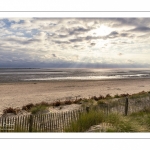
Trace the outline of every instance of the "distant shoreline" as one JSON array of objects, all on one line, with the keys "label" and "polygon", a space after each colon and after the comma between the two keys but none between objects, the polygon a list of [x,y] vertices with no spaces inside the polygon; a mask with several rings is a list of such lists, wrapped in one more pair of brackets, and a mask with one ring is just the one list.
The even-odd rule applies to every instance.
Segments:
[{"label": "distant shoreline", "polygon": [[126,80],[124,81],[131,80],[148,80],[150,79],[149,77],[145,78],[144,77],[138,78],[134,78],[134,77],[132,78],[115,78],[111,79],[113,78],[107,79],[70,79],[66,80],[68,79],[53,80],[20,80],[16,81],[10,80],[12,81],[8,80],[9,81],[4,80],[4,81],[0,79],[0,83],[3,84],[15,83],[13,84],[17,83],[15,84],[20,83],[34,83],[36,82],[41,83],[56,82],[90,82],[105,81],[112,81],[123,80],[121,81]]}]

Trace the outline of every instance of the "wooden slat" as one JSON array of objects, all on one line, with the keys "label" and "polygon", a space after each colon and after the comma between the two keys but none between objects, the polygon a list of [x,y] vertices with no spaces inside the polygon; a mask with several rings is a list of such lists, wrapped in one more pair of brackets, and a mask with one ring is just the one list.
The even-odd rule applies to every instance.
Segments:
[{"label": "wooden slat", "polygon": [[62,132],[62,113],[59,113],[59,118],[60,116],[59,121],[59,132]]},{"label": "wooden slat", "polygon": [[47,123],[47,127],[46,132],[49,132],[49,125],[50,121],[49,118],[49,114],[47,114],[46,117]]},{"label": "wooden slat", "polygon": [[49,130],[47,131],[51,132],[52,130],[52,114],[51,112],[48,116],[49,124]]},{"label": "wooden slat", "polygon": [[69,112],[67,110],[67,118],[66,116],[67,122],[67,128],[69,125]]},{"label": "wooden slat", "polygon": [[56,128],[55,132],[58,132],[59,124],[59,118],[58,120],[59,116],[59,113],[57,111],[56,115],[56,119],[55,130]]},{"label": "wooden slat", "polygon": [[46,114],[46,123],[47,121],[46,126],[47,124],[46,128],[46,132],[48,132],[49,126],[49,122],[48,118],[49,114]]},{"label": "wooden slat", "polygon": [[62,119],[62,113],[59,113],[59,132],[62,132],[62,121],[61,123]]},{"label": "wooden slat", "polygon": [[52,113],[51,116],[51,132],[53,132],[54,124],[54,120],[53,122],[54,118],[54,113]]},{"label": "wooden slat", "polygon": [[15,132],[19,131],[18,130],[18,116],[16,116],[15,119]]},{"label": "wooden slat", "polygon": [[62,112],[62,132],[64,132],[65,127],[64,116],[64,112]]},{"label": "wooden slat", "polygon": [[40,132],[41,132],[40,129],[40,115],[39,113],[36,117],[37,123],[37,131]]},{"label": "wooden slat", "polygon": [[55,118],[54,131],[55,132],[56,132],[57,126],[57,113],[56,111],[55,115],[54,119]]},{"label": "wooden slat", "polygon": [[44,132],[47,132],[47,128],[48,124],[47,119],[47,114],[45,114],[44,117]]},{"label": "wooden slat", "polygon": [[62,122],[63,118],[63,114],[61,112],[60,114],[60,118],[61,116],[60,121],[60,132],[63,132],[63,120]]},{"label": "wooden slat", "polygon": [[56,132],[58,129],[57,130],[58,126],[57,127],[58,123],[58,113],[56,111],[55,116],[55,127],[54,131]]},{"label": "wooden slat", "polygon": [[57,120],[56,125],[57,123],[56,128],[56,132],[59,132],[59,125],[60,127],[59,121],[60,121],[59,117],[59,113],[57,111]]},{"label": "wooden slat", "polygon": [[5,132],[3,130],[4,118],[3,116],[1,122],[2,128],[1,132]]},{"label": "wooden slat", "polygon": [[55,124],[55,113],[53,113],[52,116],[52,132],[54,132],[55,126],[54,128]]},{"label": "wooden slat", "polygon": [[43,132],[43,118],[42,113],[40,116],[41,120],[40,118],[41,128],[41,132]]}]

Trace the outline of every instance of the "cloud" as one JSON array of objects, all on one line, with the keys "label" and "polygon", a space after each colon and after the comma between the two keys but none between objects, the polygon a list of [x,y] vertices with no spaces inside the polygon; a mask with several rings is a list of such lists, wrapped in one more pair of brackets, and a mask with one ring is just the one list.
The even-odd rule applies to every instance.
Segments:
[{"label": "cloud", "polygon": [[138,26],[140,27],[137,27],[129,31],[143,32],[149,32],[150,31],[150,27],[142,26]]},{"label": "cloud", "polygon": [[71,28],[70,30],[70,28],[66,31],[68,31],[70,35],[73,35],[82,33],[90,31],[92,29],[88,29],[81,27],[77,27],[75,28]]},{"label": "cloud", "polygon": [[70,42],[68,41],[58,40],[54,40],[52,41],[58,44],[68,44]]},{"label": "cloud", "polygon": [[[149,55],[150,25],[150,18],[0,18],[0,64],[5,64],[6,65],[11,63],[17,66],[21,65],[28,65],[33,63],[33,66],[37,66],[41,64],[41,66],[53,64],[49,66],[57,67],[60,66],[71,67],[74,63],[77,66],[87,67],[100,66],[106,67],[121,66],[129,65],[139,65],[146,64],[150,64],[150,60],[146,57]],[[135,60],[134,56],[140,53],[140,64],[139,63],[137,57]],[[132,64],[130,60],[134,61]]]},{"label": "cloud", "polygon": [[134,61],[129,59],[128,62],[130,63],[134,63]]},{"label": "cloud", "polygon": [[52,54],[53,57],[58,57],[54,54]]},{"label": "cloud", "polygon": [[5,25],[6,24],[2,21],[0,21],[0,28],[4,27]]},{"label": "cloud", "polygon": [[116,35],[120,34],[116,31],[114,31],[110,33],[109,36],[112,35]]},{"label": "cloud", "polygon": [[90,43],[91,46],[95,46],[97,44],[95,43]]},{"label": "cloud", "polygon": [[129,33],[121,33],[120,36],[123,37],[128,37],[129,35]]},{"label": "cloud", "polygon": [[22,39],[16,38],[18,39],[12,38],[7,38],[2,40],[4,41],[13,43],[11,42],[15,42],[15,43],[23,45],[24,44],[30,44],[38,42],[40,42],[40,40],[38,39],[28,39],[30,40],[26,39]]}]

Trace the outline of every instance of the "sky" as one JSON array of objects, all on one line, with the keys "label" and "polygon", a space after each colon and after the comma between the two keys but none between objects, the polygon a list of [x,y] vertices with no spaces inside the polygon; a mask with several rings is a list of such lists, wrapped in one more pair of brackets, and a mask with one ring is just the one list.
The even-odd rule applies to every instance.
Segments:
[{"label": "sky", "polygon": [[22,17],[22,18],[16,17],[18,18],[0,18],[0,68],[6,67],[7,68],[21,68],[67,68],[148,68],[150,65],[150,18],[81,18],[26,18]]}]

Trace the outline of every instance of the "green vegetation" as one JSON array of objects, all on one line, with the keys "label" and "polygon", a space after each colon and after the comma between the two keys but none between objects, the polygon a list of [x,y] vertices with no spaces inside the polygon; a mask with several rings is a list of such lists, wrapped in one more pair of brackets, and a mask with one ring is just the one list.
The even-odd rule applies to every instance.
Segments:
[{"label": "green vegetation", "polygon": [[[136,113],[132,113],[132,114],[128,116],[124,116],[119,114],[111,113],[107,115],[104,113],[100,111],[98,111],[92,110],[88,113],[81,114],[80,118],[75,122],[73,122],[69,128],[66,128],[65,132],[86,132],[91,126],[106,123],[104,124],[109,124],[109,125],[105,127],[105,131],[102,127],[101,132],[146,132],[150,131],[150,108]],[[98,131],[93,131],[96,132]]]},{"label": "green vegetation", "polygon": [[49,103],[45,102],[41,102],[41,103],[36,104],[32,107],[30,109],[31,114],[43,113],[48,111],[49,105],[50,107]]},{"label": "green vegetation", "polygon": [[[149,132],[150,130],[150,108],[148,104],[150,103],[150,91],[148,92],[143,91],[138,93],[130,95],[127,93],[128,94],[123,94],[111,96],[112,95],[108,94],[105,96],[100,95],[99,97],[94,96],[88,99],[86,98],[74,99],[76,100],[67,99],[64,101],[59,101],[59,100],[52,103],[43,102],[35,104],[30,103],[22,107],[22,110],[26,110],[32,114],[40,114],[49,112],[48,110],[50,106],[53,107],[57,107],[62,105],[79,104],[84,109],[89,108],[89,112],[88,110],[81,113],[79,111],[79,119],[77,116],[77,121],[73,121],[70,126],[66,128],[64,132],[86,132],[90,129],[94,132]],[[9,107],[9,108],[4,109],[3,114],[12,113],[16,115],[21,111],[19,108],[13,108]],[[24,128],[25,127],[20,128],[21,123],[17,123],[15,126],[15,130],[11,132],[28,132],[28,129]],[[129,106],[130,110],[128,114],[130,114],[128,116],[124,116],[125,105],[126,97],[128,97],[129,101]],[[32,127],[32,132],[40,132],[42,125],[38,128],[35,126]],[[56,114],[56,121],[60,123],[58,119],[60,119]],[[131,113],[131,106],[133,111],[135,110],[137,112]],[[97,124],[100,129],[97,129]],[[69,119],[66,116],[65,117],[65,119]],[[1,127],[1,131],[4,132],[3,130]],[[44,119],[48,117],[43,117]],[[43,119],[40,121],[43,122]],[[21,120],[23,121],[23,117]],[[26,120],[27,122],[28,124],[28,120]],[[94,128],[90,127],[94,126]],[[42,133],[44,130],[42,129]],[[53,125],[52,123],[50,126]],[[72,114],[72,112],[69,113]],[[144,110],[139,110],[142,109]],[[114,113],[117,112],[119,113]]]},{"label": "green vegetation", "polygon": [[44,112],[49,109],[47,107],[47,106],[42,105],[39,105],[32,107],[30,110],[32,114],[35,114]]},{"label": "green vegetation", "polygon": [[136,119],[134,120],[131,119],[130,116],[126,117],[118,114],[109,114],[106,118],[106,122],[107,122],[113,125],[111,126],[113,127],[107,127],[109,128],[105,131],[108,132],[140,132],[141,130],[141,129],[137,122],[136,123]]},{"label": "green vegetation", "polygon": [[85,113],[81,114],[81,115],[77,121],[72,123],[70,128],[68,128],[64,131],[67,132],[84,132],[88,129],[93,125],[95,125],[104,121],[105,115],[105,114],[99,111],[96,111],[92,110],[88,113]]},{"label": "green vegetation", "polygon": [[130,95],[130,98],[140,98],[144,97],[149,96],[150,93],[148,92],[143,91],[135,94]]},{"label": "green vegetation", "polygon": [[[94,96],[88,99],[86,98],[82,98],[78,99],[76,98],[75,100],[67,99],[64,101],[57,100],[57,101],[51,103],[43,102],[35,104],[31,103],[28,104],[22,107],[22,110],[35,113],[41,110],[42,111],[48,107],[50,106],[57,107],[63,105],[80,104],[82,105],[82,107],[97,105],[107,104],[109,101],[109,105],[111,103],[113,106],[116,105],[116,100],[127,97],[130,99],[137,99],[137,102],[141,102],[141,98],[143,98],[147,96],[150,96],[150,91],[147,92],[144,91],[134,94],[131,95],[127,93],[128,94],[117,94],[113,96],[112,96],[109,94],[108,94],[105,96],[101,95],[97,96]],[[16,114],[21,111],[21,110],[17,108],[12,108],[10,107],[3,110],[3,114],[12,113]]]}]

